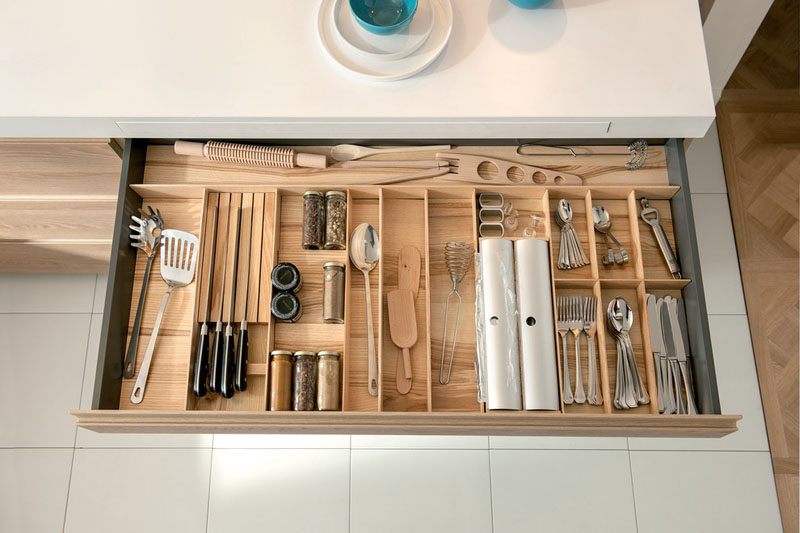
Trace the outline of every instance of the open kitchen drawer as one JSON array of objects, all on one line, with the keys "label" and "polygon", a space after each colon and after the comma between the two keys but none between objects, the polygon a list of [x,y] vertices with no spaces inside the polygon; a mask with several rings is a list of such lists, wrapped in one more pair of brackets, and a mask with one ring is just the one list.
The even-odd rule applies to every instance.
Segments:
[{"label": "open kitchen drawer", "polygon": [[[623,157],[521,157],[512,146],[460,146],[454,151],[487,155],[574,173],[584,178],[584,186],[490,185],[429,179],[393,185],[368,185],[373,179],[402,173],[404,169],[265,169],[175,155],[171,145],[128,139],[125,151],[92,411],[74,411],[79,427],[108,432],[209,432],[546,435],[718,437],[735,431],[739,416],[720,414],[720,410],[682,146],[676,139],[650,148],[646,166],[634,172],[625,171]],[[546,216],[537,237],[551,241],[551,258],[558,258],[557,228],[552,215],[559,198],[569,198],[575,212],[574,226],[592,265],[567,272],[551,266],[554,294],[596,296],[603,310],[611,298],[623,295],[634,309],[633,343],[637,365],[652,402],[627,411],[613,407],[615,346],[601,315],[597,318],[602,405],[560,403],[560,411],[489,411],[477,398],[475,370],[475,271],[471,268],[459,287],[464,298],[451,384],[438,384],[445,298],[452,285],[443,258],[444,243],[459,240],[478,245],[476,195],[499,190],[525,216],[535,212]],[[252,243],[248,307],[237,294],[235,323],[247,312],[250,342],[247,389],[226,400],[213,393],[197,399],[191,389],[192,366],[205,300],[204,284],[211,250],[203,236],[210,232],[213,207],[220,205],[218,234],[223,236],[230,205],[241,206],[247,222],[242,224],[242,241]],[[201,236],[199,261],[194,283],[174,292],[164,317],[143,403],[129,401],[134,379],[122,379],[122,364],[141,286],[146,257],[129,246],[129,220],[144,204],[160,208],[167,226]],[[301,245],[303,190],[345,190],[347,197],[347,235],[360,222],[370,222],[378,232],[382,249],[381,260],[370,276],[379,369],[378,396],[368,394],[364,285],[361,274],[349,264],[347,251],[304,250]],[[683,297],[687,315],[698,415],[659,415],[645,299],[646,292]],[[342,410],[333,412],[268,411],[268,353],[274,349],[342,352]],[[390,340],[385,295],[397,285],[398,249],[409,244],[421,251],[421,280],[416,302],[418,341],[411,350],[413,385],[409,394],[399,395],[394,383],[399,351]],[[271,267],[284,260],[296,264],[303,278],[303,314],[297,323],[276,323],[269,313]],[[345,324],[323,324],[321,312],[322,263],[335,260],[346,264]],[[590,207],[601,201],[612,214],[615,232],[632,257],[623,267],[607,268],[598,260],[605,250],[592,228]],[[650,229],[640,220],[638,200],[645,196],[660,210],[665,231],[678,252],[684,279],[671,279]],[[165,287],[155,266],[148,290],[136,364],[138,370]],[[215,280],[222,276],[222,250],[218,243]],[[210,320],[215,322],[218,299],[214,295]],[[521,237],[524,223],[505,237]],[[433,159],[425,152],[401,157]],[[239,259],[247,265],[247,252],[241,246]],[[304,151],[326,152],[324,147],[304,147]]]}]

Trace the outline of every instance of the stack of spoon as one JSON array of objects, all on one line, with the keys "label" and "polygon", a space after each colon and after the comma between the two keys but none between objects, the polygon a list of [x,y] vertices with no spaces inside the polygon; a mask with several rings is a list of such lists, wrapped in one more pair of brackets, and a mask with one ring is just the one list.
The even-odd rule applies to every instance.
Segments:
[{"label": "stack of spoon", "polygon": [[616,297],[610,303],[607,310],[607,327],[616,339],[617,353],[616,378],[616,388],[614,400],[614,404],[617,409],[628,409],[649,403],[649,396],[642,383],[636,363],[635,356],[629,333],[634,321],[633,310],[624,298]]},{"label": "stack of spoon", "polygon": [[559,255],[557,267],[562,270],[572,269],[582,267],[590,264],[583,250],[572,223],[573,214],[571,206],[566,199],[561,199],[555,212],[555,218],[561,230],[560,241]]}]

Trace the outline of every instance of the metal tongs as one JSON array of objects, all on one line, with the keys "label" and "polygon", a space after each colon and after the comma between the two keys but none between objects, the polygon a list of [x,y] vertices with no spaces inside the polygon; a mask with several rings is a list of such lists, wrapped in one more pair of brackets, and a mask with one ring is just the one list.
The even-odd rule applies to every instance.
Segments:
[{"label": "metal tongs", "polygon": [[660,223],[660,214],[658,210],[650,206],[647,199],[643,197],[640,201],[642,208],[640,215],[643,221],[651,226],[656,240],[673,278],[681,278],[680,268],[676,257],[670,245],[666,235]]}]

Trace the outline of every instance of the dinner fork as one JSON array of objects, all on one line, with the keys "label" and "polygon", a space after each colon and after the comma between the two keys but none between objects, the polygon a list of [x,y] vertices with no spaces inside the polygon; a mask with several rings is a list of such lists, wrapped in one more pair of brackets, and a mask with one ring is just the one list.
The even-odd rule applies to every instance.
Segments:
[{"label": "dinner fork", "polygon": [[574,400],[573,394],[571,388],[568,364],[567,339],[566,336],[569,331],[569,325],[567,319],[567,298],[563,296],[559,296],[557,300],[557,330],[562,340],[563,381],[562,394],[564,404],[572,404]]},{"label": "dinner fork", "polygon": [[568,314],[568,326],[575,339],[576,386],[575,384],[574,402],[582,404],[586,402],[586,396],[582,378],[582,372],[580,354],[580,336],[583,331],[581,296],[573,296],[569,298]]},{"label": "dinner fork", "polygon": [[583,323],[583,330],[587,338],[589,363],[589,382],[588,386],[589,390],[588,399],[589,403],[595,405],[602,405],[603,398],[598,377],[594,339],[596,332],[596,319],[597,303],[596,298],[592,297],[584,298]]}]

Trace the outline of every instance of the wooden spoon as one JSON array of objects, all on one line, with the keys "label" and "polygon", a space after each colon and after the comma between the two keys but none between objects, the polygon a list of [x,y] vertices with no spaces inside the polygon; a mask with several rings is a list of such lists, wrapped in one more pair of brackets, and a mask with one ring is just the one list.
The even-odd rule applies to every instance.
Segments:
[{"label": "wooden spoon", "polygon": [[410,391],[412,383],[412,372],[410,356],[410,348],[414,346],[417,340],[416,315],[414,303],[414,296],[412,291],[405,289],[398,289],[387,293],[387,302],[389,318],[389,325],[392,342],[402,350],[402,356],[397,358],[396,383],[398,392],[405,395]]},{"label": "wooden spoon", "polygon": [[371,155],[385,153],[395,153],[425,151],[442,151],[450,149],[450,145],[424,146],[404,146],[381,148],[374,148],[348,144],[339,144],[331,148],[331,157],[337,161],[349,161],[359,159]]},{"label": "wooden spoon", "polygon": [[[410,350],[402,348],[401,344],[395,341],[392,323],[393,313],[397,315],[398,320],[403,319],[405,314],[410,313],[407,318],[413,325],[413,340],[408,347],[412,347],[416,341],[416,315],[414,303],[419,287],[421,258],[420,253],[415,247],[405,246],[400,251],[398,257],[398,291],[405,290],[412,292],[410,305],[400,300],[408,297],[398,296],[391,297],[398,300],[394,305],[399,306],[393,311],[393,306],[389,304],[390,331],[394,343],[403,350],[402,357],[397,357],[396,376],[397,391],[405,395],[411,390],[413,377],[410,358]],[[404,330],[404,326],[395,326]],[[400,330],[400,335],[407,332]],[[408,309],[402,310],[403,305]],[[402,337],[397,338],[402,341]]]}]

